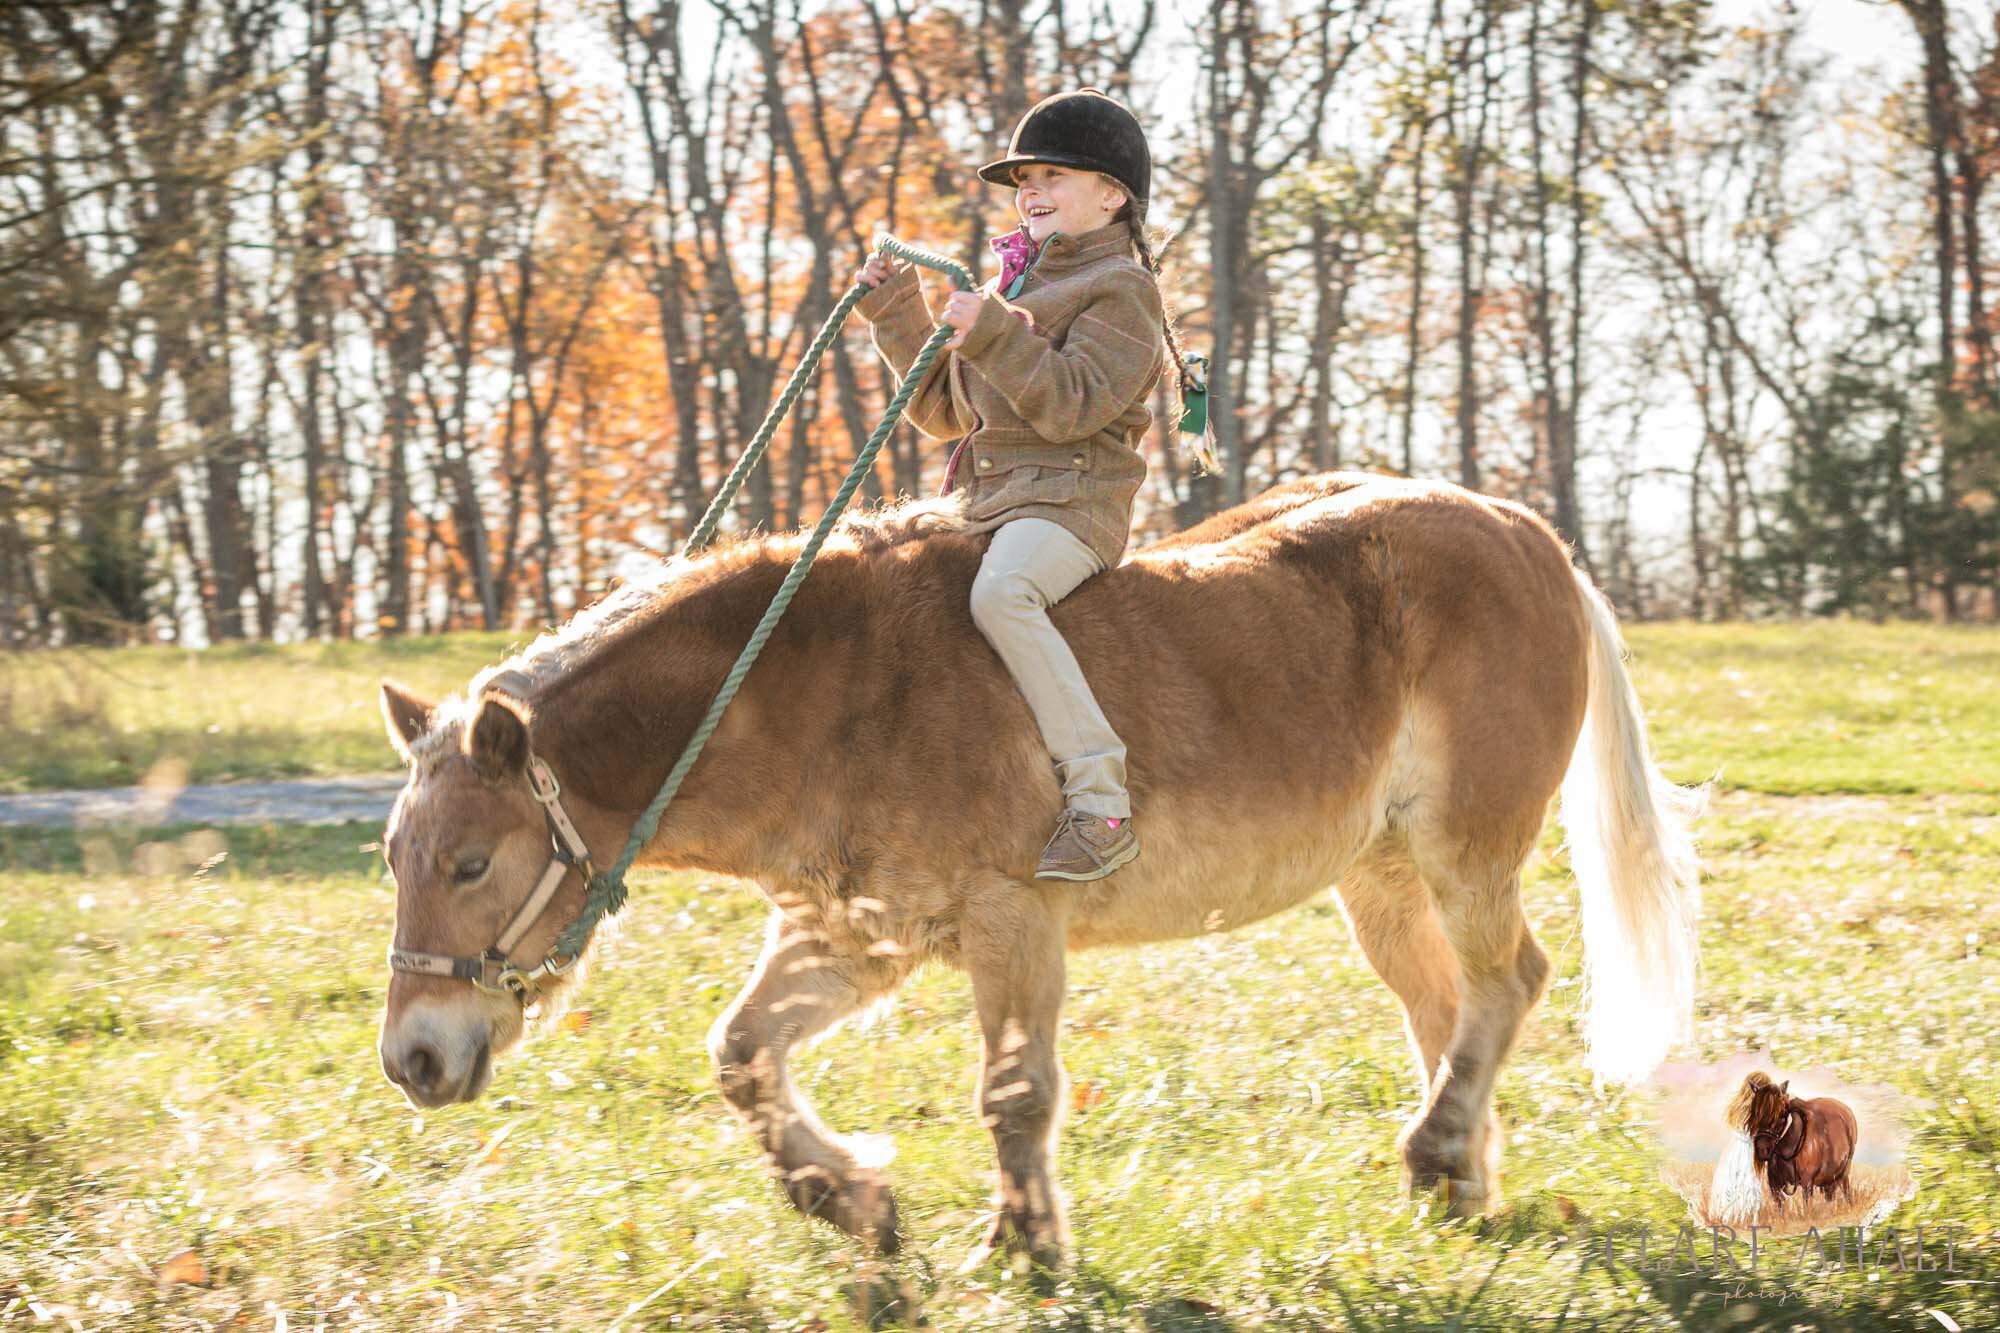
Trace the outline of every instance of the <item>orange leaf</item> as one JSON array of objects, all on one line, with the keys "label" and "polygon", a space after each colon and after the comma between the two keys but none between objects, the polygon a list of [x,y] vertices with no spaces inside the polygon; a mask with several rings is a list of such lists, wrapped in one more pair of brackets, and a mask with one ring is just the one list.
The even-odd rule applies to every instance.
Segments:
[{"label": "orange leaf", "polygon": [[155,1276],[161,1286],[178,1285],[209,1286],[209,1275],[200,1253],[194,1249],[187,1249],[166,1260]]},{"label": "orange leaf", "polygon": [[1072,1101],[1073,1109],[1080,1112],[1096,1106],[1103,1102],[1106,1095],[1102,1085],[1090,1080],[1083,1080],[1074,1085],[1072,1092]]},{"label": "orange leaf", "polygon": [[565,1013],[559,1022],[565,1031],[572,1033],[580,1033],[590,1025],[592,1016],[589,1009],[574,1009]]}]

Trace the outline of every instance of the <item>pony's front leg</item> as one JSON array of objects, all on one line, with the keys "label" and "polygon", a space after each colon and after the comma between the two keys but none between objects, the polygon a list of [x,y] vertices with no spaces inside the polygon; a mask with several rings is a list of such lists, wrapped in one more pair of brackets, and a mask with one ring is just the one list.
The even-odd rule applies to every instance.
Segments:
[{"label": "pony's front leg", "polygon": [[765,948],[741,994],[710,1029],[709,1044],[724,1098],[762,1144],[768,1164],[795,1206],[807,1216],[821,1218],[891,1254],[899,1245],[894,1200],[880,1172],[865,1166],[820,1121],[792,1083],[787,1058],[795,1045],[809,1043],[867,1004],[893,991],[911,969],[899,959],[837,955],[817,926],[774,911]]},{"label": "pony's front leg", "polygon": [[1052,1161],[1065,1081],[1057,1053],[1057,1031],[1064,990],[1066,901],[1060,891],[1034,888],[1009,881],[968,905],[961,929],[962,960],[971,978],[982,1039],[982,1063],[974,1107],[994,1139],[999,1163],[998,1216],[986,1244],[972,1256],[975,1262],[998,1246],[1048,1268],[1061,1264],[1069,1237]]}]

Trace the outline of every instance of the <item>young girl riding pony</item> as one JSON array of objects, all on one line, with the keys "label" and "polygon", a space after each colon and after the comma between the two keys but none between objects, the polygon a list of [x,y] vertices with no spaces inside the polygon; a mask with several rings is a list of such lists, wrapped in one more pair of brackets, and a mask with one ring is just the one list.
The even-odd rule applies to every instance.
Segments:
[{"label": "young girl riding pony", "polygon": [[1140,449],[1153,417],[1147,405],[1173,343],[1143,226],[1150,185],[1150,156],[1141,126],[1126,107],[1093,88],[1042,100],[1019,121],[1006,156],[979,169],[986,182],[1013,186],[1020,227],[989,242],[1002,259],[1002,272],[978,292],[954,292],[934,312],[923,296],[916,267],[875,254],[855,276],[874,289],[854,307],[873,327],[874,345],[901,381],[938,322],[957,330],[908,402],[908,417],[932,438],[961,437],[947,464],[943,490],[964,489],[969,531],[994,533],[971,590],[971,615],[1021,688],[1060,775],[1066,808],[1038,863],[1036,878],[1087,882],[1107,876],[1139,854],[1126,785],[1125,747],[1104,716],[1074,656],[1046,612],[1086,579],[1120,561],[1128,542],[1133,501],[1147,468]]}]

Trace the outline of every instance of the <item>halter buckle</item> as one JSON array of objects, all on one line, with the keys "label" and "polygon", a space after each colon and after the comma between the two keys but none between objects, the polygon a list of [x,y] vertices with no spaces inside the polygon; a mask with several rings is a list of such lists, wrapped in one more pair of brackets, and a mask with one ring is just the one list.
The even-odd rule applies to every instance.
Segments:
[{"label": "halter buckle", "polygon": [[[534,967],[525,969],[506,964],[503,960],[486,955],[481,958],[481,974],[472,980],[478,988],[489,993],[510,995],[524,1005],[537,998],[545,983],[564,976],[573,970],[581,954],[559,960],[557,955],[551,954]],[[486,965],[498,965],[499,970],[491,983],[485,979]]]},{"label": "halter buckle", "polygon": [[488,952],[483,954],[476,960],[479,965],[477,973],[469,978],[475,987],[486,993],[511,995],[518,999],[523,997],[522,982],[526,981],[526,974],[507,963],[505,959]]},{"label": "halter buckle", "polygon": [[530,760],[527,771],[527,775],[534,798],[543,805],[553,805],[560,797],[561,789],[552,771],[538,756]]}]

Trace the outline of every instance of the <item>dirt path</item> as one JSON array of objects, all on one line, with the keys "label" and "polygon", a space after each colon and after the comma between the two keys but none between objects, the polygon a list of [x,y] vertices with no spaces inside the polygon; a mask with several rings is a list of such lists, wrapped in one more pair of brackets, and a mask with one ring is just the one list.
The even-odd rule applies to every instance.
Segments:
[{"label": "dirt path", "polygon": [[0,796],[0,826],[68,827],[259,824],[331,824],[355,821],[382,823],[405,779],[400,775],[274,782],[58,791]]}]

